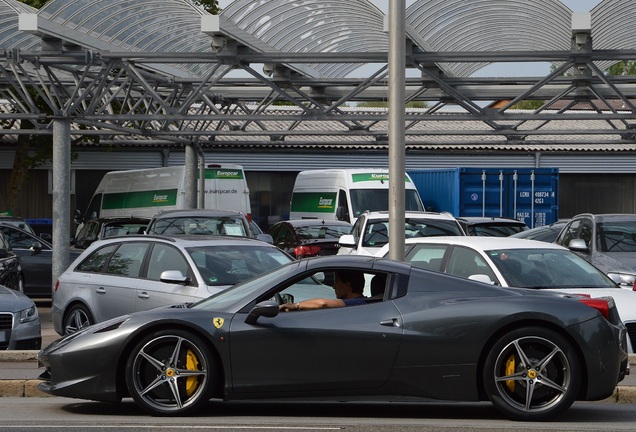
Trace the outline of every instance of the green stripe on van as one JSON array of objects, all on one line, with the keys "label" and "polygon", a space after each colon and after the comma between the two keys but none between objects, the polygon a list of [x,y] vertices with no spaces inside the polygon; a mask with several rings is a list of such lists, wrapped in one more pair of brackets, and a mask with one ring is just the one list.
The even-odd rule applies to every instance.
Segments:
[{"label": "green stripe on van", "polygon": [[108,210],[151,207],[172,206],[176,205],[178,189],[167,189],[165,190],[144,191],[115,193],[104,194],[102,208]]},{"label": "green stripe on van", "polygon": [[297,192],[292,195],[291,212],[302,212],[335,213],[336,207],[336,199],[337,193],[333,192],[311,193]]},{"label": "green stripe on van", "polygon": [[[358,182],[375,181],[389,181],[389,173],[356,173],[352,175],[352,182],[354,183]],[[409,178],[405,175],[405,182],[408,183],[410,182]]]},{"label": "green stripe on van", "polygon": [[205,173],[205,179],[243,179],[244,177],[243,171],[241,169],[221,168],[209,169],[211,168],[206,168]]}]

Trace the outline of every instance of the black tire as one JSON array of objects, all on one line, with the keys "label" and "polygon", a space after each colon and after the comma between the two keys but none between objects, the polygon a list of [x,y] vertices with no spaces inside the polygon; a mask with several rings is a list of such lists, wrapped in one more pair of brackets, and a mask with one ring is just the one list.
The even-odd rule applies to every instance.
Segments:
[{"label": "black tire", "polygon": [[127,360],[125,376],[128,391],[137,404],[148,413],[158,416],[175,416],[186,415],[196,412],[210,399],[216,375],[214,356],[207,347],[208,343],[187,331],[177,330],[158,330],[144,337],[132,350]]},{"label": "black tire", "polygon": [[572,345],[562,336],[554,331],[538,327],[527,327],[511,331],[494,344],[486,359],[483,374],[484,386],[489,398],[496,408],[512,420],[541,421],[551,419],[561,414],[570,407],[577,397],[581,383],[581,365]]},{"label": "black tire", "polygon": [[87,307],[81,304],[74,305],[65,313],[63,323],[63,329],[64,335],[69,335],[74,333],[81,329],[96,323]]}]

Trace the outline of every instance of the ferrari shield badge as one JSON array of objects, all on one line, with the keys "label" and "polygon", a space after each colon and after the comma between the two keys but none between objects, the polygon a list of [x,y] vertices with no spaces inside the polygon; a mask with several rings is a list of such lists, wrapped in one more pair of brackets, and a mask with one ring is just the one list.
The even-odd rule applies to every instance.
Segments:
[{"label": "ferrari shield badge", "polygon": [[220,318],[216,317],[218,318],[213,318],[213,323],[215,327],[215,328],[219,329],[223,326],[224,322],[224,318]]}]

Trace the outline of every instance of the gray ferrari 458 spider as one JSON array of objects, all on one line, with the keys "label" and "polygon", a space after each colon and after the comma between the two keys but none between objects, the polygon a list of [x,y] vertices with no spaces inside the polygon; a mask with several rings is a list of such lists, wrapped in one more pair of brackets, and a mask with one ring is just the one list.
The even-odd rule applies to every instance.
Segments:
[{"label": "gray ferrari 458 spider", "polygon": [[[361,256],[334,256],[296,261],[195,303],[156,309],[119,317],[81,330],[51,344],[39,353],[39,361],[45,368],[39,388],[52,395],[111,402],[131,396],[140,407],[154,415],[185,415],[204,408],[210,399],[320,398],[336,400],[370,398],[391,400],[400,397],[462,401],[490,400],[506,417],[518,420],[544,420],[557,416],[578,400],[599,400],[610,396],[628,371],[625,328],[611,298],[575,297],[514,288],[503,288],[420,269],[401,262]],[[364,302],[349,306],[305,310],[314,298],[335,299],[339,290],[327,285],[345,270],[364,273]],[[343,364],[356,365],[349,368],[336,367]]]}]

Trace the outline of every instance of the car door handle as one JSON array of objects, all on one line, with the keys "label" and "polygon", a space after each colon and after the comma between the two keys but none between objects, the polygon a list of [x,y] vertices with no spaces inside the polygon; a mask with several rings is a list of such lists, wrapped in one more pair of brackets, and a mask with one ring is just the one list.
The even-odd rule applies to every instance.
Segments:
[{"label": "car door handle", "polygon": [[396,318],[392,318],[392,319],[380,321],[381,326],[396,327],[400,327],[400,323],[398,319]]},{"label": "car door handle", "polygon": [[99,294],[104,294],[106,293],[106,289],[104,287],[100,287],[96,289],[96,293]]},{"label": "car door handle", "polygon": [[138,294],[138,298],[145,299],[146,299],[150,298],[149,294],[146,292],[142,292]]}]

